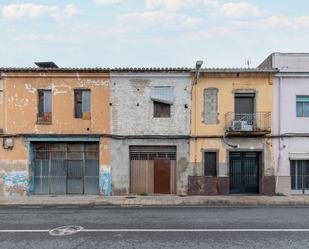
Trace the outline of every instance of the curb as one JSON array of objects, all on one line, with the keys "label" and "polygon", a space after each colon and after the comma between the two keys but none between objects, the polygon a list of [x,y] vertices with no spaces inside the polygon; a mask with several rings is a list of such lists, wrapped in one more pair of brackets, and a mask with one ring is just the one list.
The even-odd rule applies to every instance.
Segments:
[{"label": "curb", "polygon": [[309,198],[273,198],[269,197],[263,198],[241,197],[237,198],[205,198],[201,197],[189,198],[150,198],[152,197],[144,198],[109,197],[105,198],[95,198],[86,200],[62,199],[41,199],[39,198],[19,200],[18,199],[12,200],[6,199],[4,200],[0,198],[0,207],[31,207],[35,208],[44,207],[74,208],[81,207],[79,208],[108,207],[140,207],[147,206],[151,207],[168,206],[210,206],[208,207],[219,206],[233,207],[240,206],[252,207],[267,206],[309,206]]}]

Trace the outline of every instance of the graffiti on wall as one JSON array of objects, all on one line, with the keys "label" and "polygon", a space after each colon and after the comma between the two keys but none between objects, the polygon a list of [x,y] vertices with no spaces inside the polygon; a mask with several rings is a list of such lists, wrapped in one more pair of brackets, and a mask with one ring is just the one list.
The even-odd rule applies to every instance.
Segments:
[{"label": "graffiti on wall", "polygon": [[6,172],[2,174],[3,185],[4,195],[12,195],[16,194],[23,195],[27,194],[28,186],[28,172],[26,171],[14,171],[10,172]]},{"label": "graffiti on wall", "polygon": [[100,173],[101,177],[100,184],[101,193],[105,196],[110,196],[111,194],[111,179],[110,170],[106,168],[103,168]]}]

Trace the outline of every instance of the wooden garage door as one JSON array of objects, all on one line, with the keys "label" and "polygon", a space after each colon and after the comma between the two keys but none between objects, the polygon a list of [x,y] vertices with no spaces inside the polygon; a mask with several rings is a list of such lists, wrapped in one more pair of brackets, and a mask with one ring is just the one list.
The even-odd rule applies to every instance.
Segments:
[{"label": "wooden garage door", "polygon": [[145,193],[154,194],[176,194],[176,178],[175,174],[176,170],[176,146],[130,146],[130,192],[137,194]]}]

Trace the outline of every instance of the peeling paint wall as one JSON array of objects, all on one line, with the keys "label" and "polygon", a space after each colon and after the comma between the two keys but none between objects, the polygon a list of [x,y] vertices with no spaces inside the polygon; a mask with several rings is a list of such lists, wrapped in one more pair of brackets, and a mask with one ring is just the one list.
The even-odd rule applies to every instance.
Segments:
[{"label": "peeling paint wall", "polygon": [[188,175],[192,175],[192,168],[189,162],[189,140],[180,139],[171,139],[167,140],[157,139],[134,139],[118,140],[114,139],[111,141],[112,153],[111,159],[112,165],[112,169],[111,173],[112,181],[112,195],[124,195],[130,193],[130,170],[129,147],[133,146],[176,146],[176,193],[180,195],[186,195],[188,186]]},{"label": "peeling paint wall", "polygon": [[[190,135],[191,94],[192,83],[190,74],[175,73],[148,73],[126,74],[119,73],[111,75],[111,129],[113,134],[122,135]],[[189,161],[189,139],[112,139],[111,142],[111,186],[113,195],[121,195],[130,193],[130,171],[129,146],[134,145],[164,146],[169,145],[177,146],[176,179],[176,188],[177,194],[187,194],[187,186],[188,176],[191,172]],[[171,108],[171,118],[153,118],[153,102],[150,96],[151,88],[157,86],[166,86],[173,87],[174,91],[174,102]]]},{"label": "peeling paint wall", "polygon": [[[201,77],[197,85],[194,85],[192,91],[192,124],[191,126],[192,134],[197,135],[222,135],[225,127],[225,114],[229,112],[234,112],[234,95],[235,91],[240,90],[238,91],[254,90],[256,94],[256,105],[255,112],[273,112],[273,76],[269,76],[268,74],[240,74],[239,78],[236,74],[206,74]],[[203,122],[204,106],[204,90],[208,88],[213,88],[218,89],[218,124],[206,124]],[[273,122],[271,122],[271,127],[273,132]],[[195,108],[195,100],[197,104]],[[198,96],[195,96],[196,92]]]},{"label": "peeling paint wall", "polygon": [[[109,133],[110,128],[109,105],[109,85],[110,83],[108,74],[77,74],[73,73],[69,74],[37,74],[33,73],[25,74],[15,74],[11,73],[4,76],[3,82],[4,84],[4,99],[3,128],[5,133],[12,134],[18,133],[19,134],[29,133],[42,134],[82,134]],[[83,88],[91,90],[91,120],[78,119],[74,118],[74,89]],[[52,124],[48,125],[37,124],[38,99],[37,89],[52,89]]]},{"label": "peeling paint wall", "polygon": [[[191,100],[191,78],[189,74],[177,74],[159,73],[155,75],[147,73],[133,74],[119,74],[111,74],[111,125],[112,133],[122,135],[186,135],[190,134],[190,122]],[[153,118],[153,102],[150,96],[151,87],[157,86],[169,86],[174,88],[174,102],[171,108],[171,118]]]},{"label": "peeling paint wall", "polygon": [[[14,137],[14,147],[11,149],[4,149],[2,145],[4,139],[0,139],[0,196],[19,195],[26,195],[32,193],[32,176],[33,174],[30,163],[30,158],[31,154],[29,142],[25,141],[24,134],[30,135],[47,134],[53,135],[56,134],[65,137],[73,134],[77,135],[106,134],[110,134],[109,87],[110,83],[109,74],[95,73],[12,73],[3,74],[4,77],[0,80],[0,129],[3,129],[5,135]],[[74,118],[74,88],[91,89],[91,120],[78,119]],[[47,125],[37,124],[38,98],[38,89],[52,89],[52,123]],[[110,146],[109,138],[101,138],[100,145],[100,172],[110,172]],[[99,194],[109,195],[110,190],[106,187],[102,187]],[[109,178],[102,186],[110,186],[110,180]]]},{"label": "peeling paint wall", "polygon": [[28,153],[28,143],[21,138],[14,138],[14,149],[4,149],[2,145],[3,139],[0,139],[1,146],[0,147],[0,196],[19,195],[25,195],[28,193],[29,183]]}]

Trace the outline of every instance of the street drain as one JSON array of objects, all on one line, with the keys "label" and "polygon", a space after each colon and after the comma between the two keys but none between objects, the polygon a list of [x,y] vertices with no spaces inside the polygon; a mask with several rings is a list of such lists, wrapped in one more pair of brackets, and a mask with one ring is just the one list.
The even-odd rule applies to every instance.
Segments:
[{"label": "street drain", "polygon": [[52,236],[65,236],[74,234],[80,232],[84,228],[80,226],[70,225],[68,226],[64,226],[53,229],[49,231],[49,234]]}]

